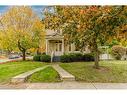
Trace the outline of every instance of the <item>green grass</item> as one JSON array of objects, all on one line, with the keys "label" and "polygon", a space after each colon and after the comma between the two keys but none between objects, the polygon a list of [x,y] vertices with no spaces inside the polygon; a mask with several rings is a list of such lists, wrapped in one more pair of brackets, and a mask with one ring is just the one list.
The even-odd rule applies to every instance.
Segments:
[{"label": "green grass", "polygon": [[48,67],[40,71],[35,73],[28,78],[28,82],[60,82],[60,78],[57,72],[51,67]]},{"label": "green grass", "polygon": [[12,77],[22,73],[36,68],[39,67],[46,65],[47,64],[45,64],[41,62],[37,62],[27,61],[21,61],[17,62],[11,62],[3,64],[0,64],[0,83],[4,83],[9,82],[9,81]]},{"label": "green grass", "polygon": [[108,83],[106,82],[114,83],[112,82],[117,83],[123,83],[127,82],[127,61],[101,61],[100,63],[101,69],[98,70],[93,68],[94,63],[92,62],[76,62],[72,63],[60,64],[60,66],[72,74],[76,77],[76,80],[80,81],[89,82],[93,82]]}]

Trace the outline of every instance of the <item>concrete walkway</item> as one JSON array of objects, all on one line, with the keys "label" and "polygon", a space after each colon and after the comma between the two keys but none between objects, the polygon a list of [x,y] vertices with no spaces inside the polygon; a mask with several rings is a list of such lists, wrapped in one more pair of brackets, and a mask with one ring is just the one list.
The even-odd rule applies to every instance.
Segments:
[{"label": "concrete walkway", "polygon": [[66,81],[74,81],[75,80],[75,76],[74,76],[68,72],[66,71],[57,64],[51,66],[59,73],[61,80]]},{"label": "concrete walkway", "polygon": [[0,85],[0,89],[91,89],[95,90],[100,89],[127,89],[127,83],[91,83],[77,82],[75,81],[69,82],[65,81],[67,82],[52,83],[25,83],[14,85],[10,84]]},{"label": "concrete walkway", "polygon": [[34,73],[44,69],[50,66],[48,65],[45,66],[31,70],[27,72],[20,74],[16,76],[11,79],[11,83],[22,83],[26,81],[28,77]]}]

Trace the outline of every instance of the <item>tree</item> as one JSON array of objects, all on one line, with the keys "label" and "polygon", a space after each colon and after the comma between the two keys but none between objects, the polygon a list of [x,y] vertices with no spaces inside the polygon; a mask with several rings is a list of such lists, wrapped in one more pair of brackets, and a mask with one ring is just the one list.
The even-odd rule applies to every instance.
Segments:
[{"label": "tree", "polygon": [[99,69],[99,51],[98,47],[105,44],[105,42],[110,41],[114,37],[116,33],[116,29],[125,23],[125,20],[127,16],[123,14],[124,8],[126,6],[55,6],[55,13],[50,13],[46,12],[45,14],[46,16],[45,18],[46,28],[54,29],[56,30],[60,29],[64,32],[63,33],[67,40],[68,40],[71,42],[76,44],[82,50],[84,49],[86,45],[89,45],[94,53],[95,53],[95,68]]},{"label": "tree", "polygon": [[43,23],[41,22],[43,21],[37,21],[35,22],[34,31],[36,31],[36,33],[34,34],[37,38],[37,43],[36,41],[37,47],[38,48],[34,48],[38,50],[36,51],[38,55],[39,53],[40,55],[40,53],[45,51],[45,34],[44,30],[45,32],[45,27]]},{"label": "tree", "polygon": [[1,31],[0,32],[0,43],[1,49],[3,49],[7,51],[8,52],[8,56],[14,49],[15,51],[16,45],[15,41],[14,43],[15,37],[14,38],[13,34],[11,30],[9,31],[5,31],[7,32]]},{"label": "tree", "polygon": [[[22,6],[15,6],[13,7],[12,7],[2,16],[2,20],[1,20],[4,27],[4,32],[2,33],[6,35],[3,36],[9,36],[11,33],[11,37],[8,39],[13,41],[7,43],[11,44],[16,43],[16,48],[17,46],[20,51],[21,51],[23,56],[23,60],[25,60],[25,58],[26,54],[25,56],[27,50],[31,48],[37,48],[39,47],[41,35],[44,33],[44,24],[43,26],[40,20],[37,16],[37,15],[33,13],[32,9],[30,7]],[[5,39],[8,40],[4,42],[6,42],[9,40]],[[11,45],[8,46],[11,47]],[[15,39],[12,39],[13,38]]]}]

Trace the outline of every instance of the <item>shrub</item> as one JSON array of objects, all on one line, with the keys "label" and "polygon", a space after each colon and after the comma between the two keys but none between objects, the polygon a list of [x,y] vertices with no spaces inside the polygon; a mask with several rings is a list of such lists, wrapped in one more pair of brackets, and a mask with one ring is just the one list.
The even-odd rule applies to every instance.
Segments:
[{"label": "shrub", "polygon": [[117,45],[116,45],[112,47],[112,55],[118,60],[120,60],[123,55],[124,55],[126,51],[124,47]]},{"label": "shrub", "polygon": [[92,53],[87,53],[89,54],[84,54],[83,57],[83,61],[94,61],[94,54]]},{"label": "shrub", "polygon": [[34,55],[33,58],[34,61],[40,61],[40,56],[42,55]]},{"label": "shrub", "polygon": [[76,55],[76,61],[82,61],[83,59],[83,54],[79,53],[74,54]]},{"label": "shrub", "polygon": [[84,55],[80,53],[71,53],[69,54],[65,54],[60,57],[61,58],[61,62],[65,63],[66,62],[75,62],[88,61],[94,61],[94,54],[93,53],[85,54]]},{"label": "shrub", "polygon": [[51,56],[49,55],[41,55],[40,57],[40,61],[43,62],[50,62],[51,60]]},{"label": "shrub", "polygon": [[80,53],[71,53],[69,54],[71,62],[73,62],[82,61],[83,55]]},{"label": "shrub", "polygon": [[63,62],[73,62],[82,61],[82,59],[83,55],[80,53],[72,53],[68,54],[65,54],[60,57],[62,63]]},{"label": "shrub", "polygon": [[70,62],[75,62],[76,60],[76,55],[74,53],[70,53],[69,55],[68,53],[68,56],[70,60]]},{"label": "shrub", "polygon": [[60,56],[60,58],[61,62],[65,63],[66,62],[71,62],[71,59],[69,55],[63,54],[65,55]]}]

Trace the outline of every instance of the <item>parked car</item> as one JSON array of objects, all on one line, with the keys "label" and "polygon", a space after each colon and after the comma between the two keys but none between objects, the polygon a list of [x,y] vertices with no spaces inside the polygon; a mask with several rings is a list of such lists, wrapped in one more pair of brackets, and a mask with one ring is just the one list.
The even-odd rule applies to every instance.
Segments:
[{"label": "parked car", "polygon": [[16,54],[11,54],[10,56],[9,54],[9,59],[21,58],[20,57],[20,56]]}]

